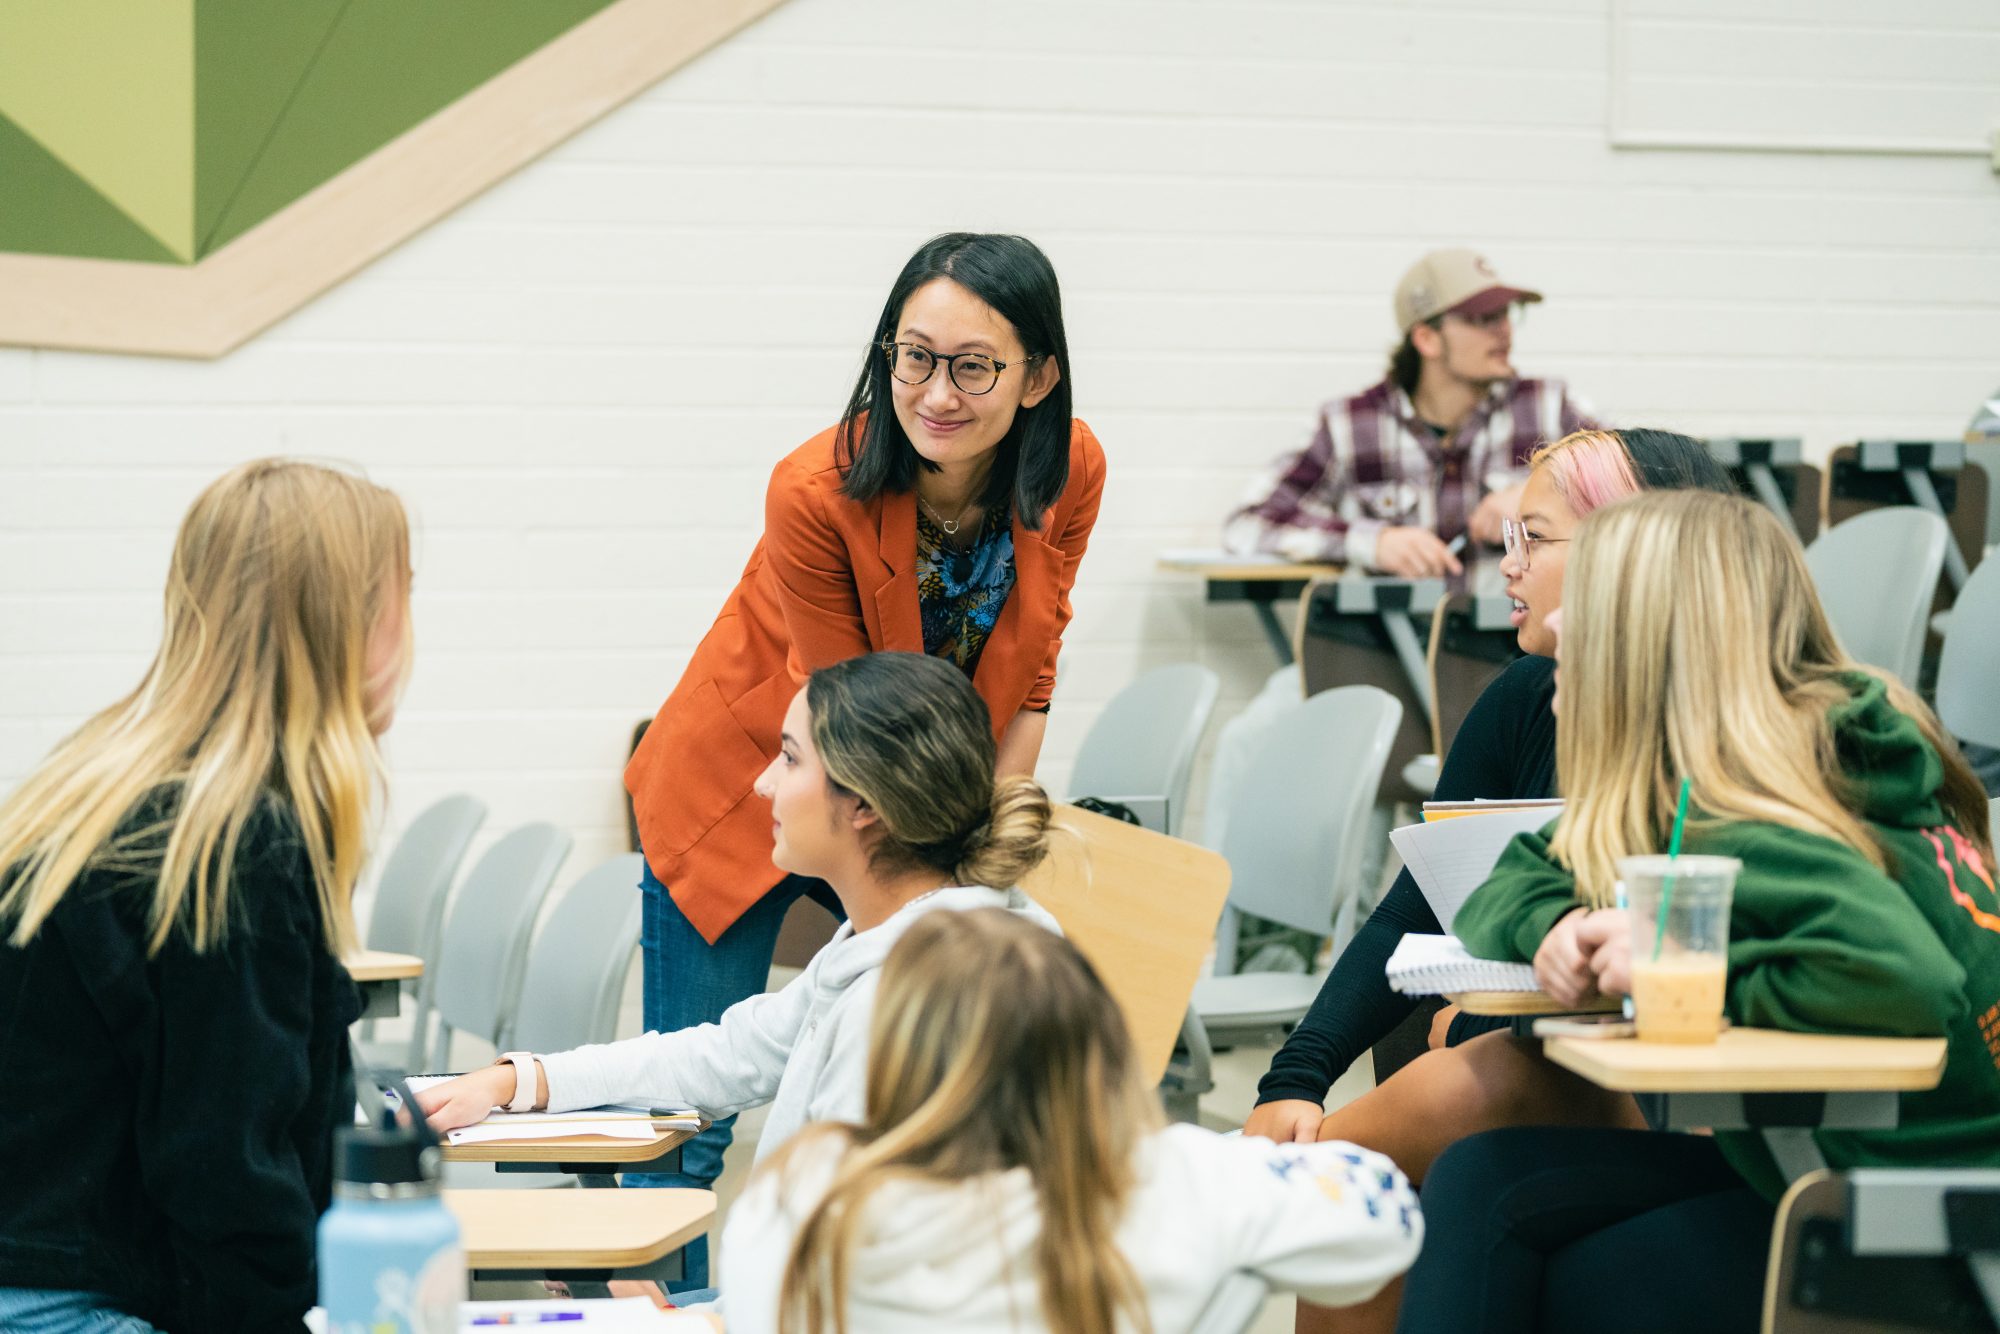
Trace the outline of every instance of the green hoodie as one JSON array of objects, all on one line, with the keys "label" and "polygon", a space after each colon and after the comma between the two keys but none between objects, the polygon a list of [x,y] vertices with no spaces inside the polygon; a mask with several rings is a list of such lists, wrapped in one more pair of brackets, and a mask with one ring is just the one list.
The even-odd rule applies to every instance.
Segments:
[{"label": "green hoodie", "polygon": [[[1939,799],[1942,763],[1913,720],[1890,705],[1880,680],[1857,673],[1848,679],[1853,698],[1832,713],[1839,754],[1859,810],[1887,853],[1888,875],[1843,844],[1781,825],[1757,822],[1689,824],[1684,850],[1742,859],[1733,898],[1726,1012],[1736,1025],[1810,1032],[1948,1037],[1947,1066],[1937,1089],[1902,1095],[1899,1126],[1894,1130],[1816,1132],[1829,1166],[2000,1166],[2000,910],[1992,870],[1962,832],[1946,825]],[[1475,956],[1529,961],[1554,922],[1576,905],[1574,878],[1547,851],[1551,828],[1517,837],[1453,922],[1453,929]],[[1775,1199],[1784,1183],[1757,1134],[1740,1131],[1716,1136],[1730,1162],[1757,1188]]]}]

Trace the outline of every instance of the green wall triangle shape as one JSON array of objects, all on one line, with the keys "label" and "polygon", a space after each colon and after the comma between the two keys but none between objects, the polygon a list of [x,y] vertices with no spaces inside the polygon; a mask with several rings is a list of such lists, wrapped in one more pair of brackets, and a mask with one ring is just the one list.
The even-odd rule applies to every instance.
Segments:
[{"label": "green wall triangle shape", "polygon": [[[248,171],[214,223],[203,230],[201,253],[212,252],[609,4],[612,0],[458,0],[414,4],[408,0],[348,0]],[[210,76],[232,83],[222,75],[209,76],[206,63],[196,97],[204,104],[210,95]],[[206,127],[211,121],[205,107],[196,119]],[[245,55],[258,47],[247,40],[239,45]]]},{"label": "green wall triangle shape", "polygon": [[194,257],[194,0],[0,0],[0,112],[182,259]]},{"label": "green wall triangle shape", "polygon": [[349,0],[284,0],[281,22],[272,22],[272,0],[197,0],[195,15],[195,238],[198,253],[208,253],[218,223],[248,176]]},{"label": "green wall triangle shape", "polygon": [[32,137],[4,116],[0,118],[0,209],[0,252],[9,252],[166,263],[181,262],[158,239],[72,171]]}]

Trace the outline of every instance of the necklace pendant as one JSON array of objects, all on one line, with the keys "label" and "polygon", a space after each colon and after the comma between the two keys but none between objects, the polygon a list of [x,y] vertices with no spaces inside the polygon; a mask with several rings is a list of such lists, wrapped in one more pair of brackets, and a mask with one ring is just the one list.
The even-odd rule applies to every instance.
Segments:
[{"label": "necklace pendant", "polygon": [[960,524],[956,521],[947,521],[939,519],[939,524],[947,536],[956,535]]}]

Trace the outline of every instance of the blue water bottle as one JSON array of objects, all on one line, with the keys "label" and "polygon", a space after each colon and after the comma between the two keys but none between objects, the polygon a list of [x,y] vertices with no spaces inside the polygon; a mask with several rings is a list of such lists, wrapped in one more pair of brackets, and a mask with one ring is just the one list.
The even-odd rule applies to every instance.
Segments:
[{"label": "blue water bottle", "polygon": [[[467,1298],[467,1279],[458,1223],[439,1197],[437,1142],[420,1118],[407,1118],[385,1108],[373,1123],[335,1131],[334,1202],[319,1224],[317,1245],[319,1301],[327,1313],[329,1334],[457,1334],[460,1303]],[[404,1089],[401,1105],[415,1106]]]}]

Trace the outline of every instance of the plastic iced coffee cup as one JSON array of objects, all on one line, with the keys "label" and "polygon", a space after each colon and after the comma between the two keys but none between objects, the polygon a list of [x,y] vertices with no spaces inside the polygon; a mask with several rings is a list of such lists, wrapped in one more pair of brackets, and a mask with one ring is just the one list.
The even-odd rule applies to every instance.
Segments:
[{"label": "plastic iced coffee cup", "polygon": [[1627,894],[1631,924],[1631,983],[1639,1040],[1678,1043],[1714,1042],[1722,1024],[1731,900],[1740,861],[1730,857],[1653,855],[1620,859],[1618,866]]}]

